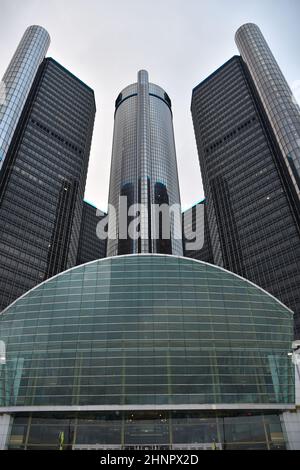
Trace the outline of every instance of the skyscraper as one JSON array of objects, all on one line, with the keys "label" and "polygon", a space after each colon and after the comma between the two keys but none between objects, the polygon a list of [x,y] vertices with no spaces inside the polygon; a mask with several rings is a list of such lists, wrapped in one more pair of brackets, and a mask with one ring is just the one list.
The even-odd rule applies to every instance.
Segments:
[{"label": "skyscraper", "polygon": [[34,25],[27,28],[5,73],[1,83],[0,118],[0,171],[2,166],[20,117],[31,87],[38,69],[46,54],[50,43],[50,36],[44,28]]},{"label": "skyscraper", "polygon": [[97,237],[97,225],[107,214],[101,211],[89,203],[85,201],[83,203],[83,207],[81,223],[79,240],[76,265],[79,265],[102,258],[106,257],[106,240]]},{"label": "skyscraper", "polygon": [[0,184],[0,310],[19,296],[44,280],[76,264],[83,200],[95,112],[94,91],[51,58],[46,58],[40,66],[16,129],[1,171]]},{"label": "skyscraper", "polygon": [[[148,82],[148,73],[143,70],[138,72],[138,82],[128,86],[120,93],[116,101],[116,105],[111,170],[109,198],[109,204],[116,210],[116,219],[112,222],[112,212],[109,210],[110,226],[115,230],[116,239],[108,238],[108,256],[133,253],[161,253],[182,255],[182,245],[181,234],[177,233],[178,225],[171,216],[171,220],[169,236],[164,238],[155,221],[151,208],[153,204],[171,206],[175,204],[180,205],[180,199],[175,146],[172,118],[171,100],[165,91],[158,86]],[[141,214],[141,235],[137,240],[120,234],[120,196],[127,196],[127,209],[136,204],[142,204],[148,209]],[[126,224],[126,231],[131,221],[129,217]],[[181,232],[181,221],[179,221],[179,232]],[[154,230],[158,232],[154,238]]]},{"label": "skyscraper", "polygon": [[[209,263],[214,263],[213,254],[211,244],[208,224],[207,219],[207,214],[206,201],[204,200],[183,212],[183,218],[182,216],[183,226],[183,236],[184,241],[183,245],[184,249],[184,256]],[[188,249],[188,245],[189,241],[197,240],[197,239],[201,241],[201,248],[197,248],[192,250]],[[202,209],[202,215],[200,223],[196,216],[196,210],[200,205]]]},{"label": "skyscraper", "polygon": [[299,213],[294,191],[289,177],[282,163],[282,155],[262,104],[246,65],[240,57],[235,56],[194,89],[192,99],[192,114],[207,205],[207,215],[214,263],[251,280],[271,293],[295,312],[296,334],[300,334],[300,252]]},{"label": "skyscraper", "polygon": [[278,65],[262,33],[257,25],[249,23],[240,27],[236,34],[236,43],[239,49],[241,56],[246,64],[250,73],[274,133],[295,190],[300,198],[300,109],[281,70]]}]

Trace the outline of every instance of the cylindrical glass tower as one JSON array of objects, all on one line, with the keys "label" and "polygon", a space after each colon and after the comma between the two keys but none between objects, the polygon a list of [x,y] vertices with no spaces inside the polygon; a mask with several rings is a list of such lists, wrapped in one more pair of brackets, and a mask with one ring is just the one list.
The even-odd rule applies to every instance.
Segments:
[{"label": "cylindrical glass tower", "polygon": [[[180,219],[180,197],[171,105],[170,99],[165,91],[157,85],[148,82],[148,72],[141,70],[138,74],[138,82],[128,86],[119,95],[116,101],[116,105],[109,196],[109,220],[110,228],[109,233],[115,233],[115,238],[109,236],[107,256],[143,253],[160,253],[182,255],[181,223]],[[128,237],[128,229],[133,217],[134,211],[126,217],[125,230],[121,228],[121,218],[124,219],[124,209],[127,213],[137,204],[141,204],[147,211],[140,211],[140,236],[136,238]],[[162,227],[164,216],[162,211],[158,219],[154,212],[154,208],[173,207],[169,212],[169,233],[162,233]],[[121,200],[121,196],[126,197],[126,205]]]},{"label": "cylindrical glass tower", "polygon": [[290,175],[294,184],[295,190],[300,198],[300,109],[285,78],[278,65],[262,33],[257,25],[249,23],[240,27],[237,32],[235,37],[238,48],[242,57],[248,68],[266,112],[283,155]]},{"label": "cylindrical glass tower", "polygon": [[25,103],[39,66],[43,60],[50,44],[50,36],[44,28],[34,25],[27,28],[9,65],[5,73],[1,83],[0,118],[0,170],[2,166]]}]

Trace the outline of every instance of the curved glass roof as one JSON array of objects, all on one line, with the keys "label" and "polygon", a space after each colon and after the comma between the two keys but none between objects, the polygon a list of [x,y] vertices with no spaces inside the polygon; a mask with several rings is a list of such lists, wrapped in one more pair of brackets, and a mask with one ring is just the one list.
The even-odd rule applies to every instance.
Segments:
[{"label": "curved glass roof", "polygon": [[286,405],[294,403],[294,381],[292,364],[287,356],[293,337],[292,312],[272,296],[249,282],[220,268],[190,259],[161,255],[129,255],[98,260],[69,270],[43,283],[16,301],[0,315],[0,339],[6,344],[6,362],[0,365],[0,407],[57,406],[93,406],[99,409],[128,407],[199,408],[223,405],[238,407],[249,405],[253,407]]}]

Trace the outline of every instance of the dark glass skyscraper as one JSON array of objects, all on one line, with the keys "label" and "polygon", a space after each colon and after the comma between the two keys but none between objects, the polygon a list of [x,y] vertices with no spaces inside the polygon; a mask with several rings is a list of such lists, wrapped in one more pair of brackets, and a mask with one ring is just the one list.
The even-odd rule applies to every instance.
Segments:
[{"label": "dark glass skyscraper", "polygon": [[83,207],[82,216],[79,240],[77,258],[77,265],[79,265],[102,258],[106,257],[106,240],[97,237],[97,225],[107,214],[101,211],[89,203],[84,200]]},{"label": "dark glass skyscraper", "polygon": [[300,109],[285,78],[262,33],[258,26],[252,23],[248,23],[241,26],[238,30],[235,37],[241,56],[246,64],[261,100],[278,144],[282,152],[283,160],[289,173],[291,182],[300,199]]},{"label": "dark glass skyscraper", "polygon": [[38,69],[46,54],[50,43],[50,37],[47,31],[39,25],[32,25],[27,28],[5,73],[2,80],[1,85],[0,114],[0,170],[2,166],[26,101]]},{"label": "dark glass skyscraper", "polygon": [[94,91],[51,58],[47,58],[40,65],[4,162],[0,176],[0,307],[2,309],[19,296],[44,280],[76,264],[83,200],[95,112]]},{"label": "dark glass skyscraper", "polygon": [[242,59],[235,56],[193,90],[192,103],[192,114],[207,205],[207,215],[214,263],[241,275],[266,289],[295,312],[296,326],[296,334],[300,334],[300,252],[299,209],[296,195],[271,126],[250,74]]},{"label": "dark glass skyscraper", "polygon": [[[116,220],[112,220],[112,212],[109,211],[110,226],[116,235],[115,239],[108,238],[108,256],[112,256],[124,254],[153,253],[160,253],[182,255],[181,221],[177,224],[172,220],[170,226],[170,237],[164,239],[157,226],[151,210],[152,205],[178,205],[179,219],[181,219],[179,187],[172,115],[171,100],[165,91],[161,87],[148,82],[148,73],[143,70],[138,72],[138,81],[122,90],[116,101],[114,132],[110,182],[109,203],[116,211]],[[141,214],[141,234],[138,239],[122,238],[120,234],[120,196],[127,196],[127,209],[136,204],[141,204],[148,209]],[[152,236],[157,229],[157,237]]]},{"label": "dark glass skyscraper", "polygon": [[[183,237],[184,256],[201,261],[209,263],[214,263],[209,231],[207,220],[207,214],[206,201],[204,200],[183,212],[182,220],[183,222]],[[188,245],[189,241],[197,240],[201,240],[202,244],[201,248],[197,249],[189,250]],[[196,211],[199,206],[202,209],[200,225],[196,215]]]}]

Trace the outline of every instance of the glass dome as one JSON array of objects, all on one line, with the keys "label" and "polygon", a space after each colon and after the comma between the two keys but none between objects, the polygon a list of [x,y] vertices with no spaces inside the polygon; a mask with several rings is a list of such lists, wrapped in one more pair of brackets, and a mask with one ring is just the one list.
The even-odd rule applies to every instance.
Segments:
[{"label": "glass dome", "polygon": [[0,407],[57,406],[93,406],[98,410],[131,408],[204,409],[219,405],[264,407],[294,403],[294,386],[293,369],[288,356],[293,336],[292,312],[272,296],[249,282],[218,267],[186,258],[161,255],[131,255],[98,260],[69,270],[41,284],[17,300],[0,315],[0,340],[6,344],[6,359],[0,366]]}]

